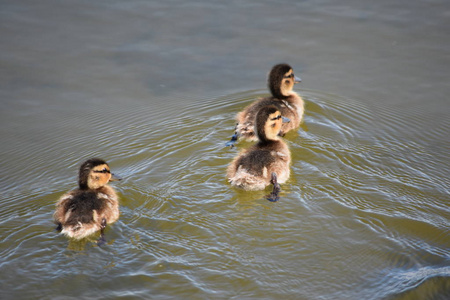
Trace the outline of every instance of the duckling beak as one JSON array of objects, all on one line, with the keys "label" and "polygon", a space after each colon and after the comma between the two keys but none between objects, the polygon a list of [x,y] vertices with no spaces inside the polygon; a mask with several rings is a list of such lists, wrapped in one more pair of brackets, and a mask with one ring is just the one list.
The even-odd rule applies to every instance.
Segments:
[{"label": "duckling beak", "polygon": [[294,76],[294,84],[299,83],[302,81],[301,78],[297,77],[298,76]]},{"label": "duckling beak", "polygon": [[282,123],[289,123],[290,121],[290,119],[286,117],[282,116],[281,119],[282,117]]},{"label": "duckling beak", "polygon": [[121,177],[116,175],[112,173],[111,172],[111,177],[109,181],[119,181],[123,179]]}]

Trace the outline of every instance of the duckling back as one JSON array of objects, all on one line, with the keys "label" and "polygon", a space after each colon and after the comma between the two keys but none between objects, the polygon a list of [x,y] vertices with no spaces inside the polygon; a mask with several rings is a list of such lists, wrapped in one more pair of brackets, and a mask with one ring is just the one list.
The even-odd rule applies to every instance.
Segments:
[{"label": "duckling back", "polygon": [[265,145],[261,147],[261,145],[255,145],[243,152],[231,162],[227,169],[227,177],[231,185],[246,190],[262,190],[266,187],[271,184],[272,173],[276,173],[278,177],[278,183],[284,183],[290,177],[290,152],[286,145],[281,141],[272,145]]},{"label": "duckling back", "polygon": [[101,230],[103,219],[109,224],[115,222],[119,217],[119,205],[117,196],[112,188],[106,185],[97,191],[89,190],[76,190],[68,193],[62,196],[56,205],[56,210],[54,216],[55,222],[61,225],[61,233],[69,237],[77,239],[81,239]]},{"label": "duckling back", "polygon": [[97,197],[97,193],[93,191],[81,191],[75,197],[71,197],[64,204],[64,208],[63,208],[66,212],[65,226],[72,225],[76,225],[79,223],[88,223],[94,221],[94,212],[99,211],[104,209],[105,205],[104,199]]}]

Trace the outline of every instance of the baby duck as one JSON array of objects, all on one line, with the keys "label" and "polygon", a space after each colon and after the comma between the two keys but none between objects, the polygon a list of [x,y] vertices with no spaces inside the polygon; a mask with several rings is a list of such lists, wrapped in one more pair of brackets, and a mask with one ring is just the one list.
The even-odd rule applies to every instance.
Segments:
[{"label": "baby duck", "polygon": [[271,183],[273,184],[273,192],[268,196],[268,200],[274,202],[279,200],[279,193],[281,189],[279,183],[283,183],[289,178],[290,172],[290,163],[291,159],[288,147],[279,137],[279,133],[282,128],[283,120],[279,109],[273,105],[263,107],[257,112],[255,120],[256,130],[256,134],[259,140],[258,142],[246,150],[243,150],[230,164],[227,169],[227,177],[231,185],[247,190],[262,190]]},{"label": "baby duck", "polygon": [[268,97],[257,100],[248,106],[236,116],[237,123],[235,129],[235,133],[226,146],[232,146],[241,137],[251,141],[257,140],[257,136],[254,129],[254,124],[255,116],[261,107],[269,105],[275,105],[280,111],[283,116],[289,118],[291,122],[283,124],[279,134],[283,136],[289,131],[298,127],[302,120],[304,112],[304,102],[300,96],[293,90],[294,84],[301,82],[301,79],[295,76],[291,66],[283,63],[275,65],[271,70],[268,77],[268,87],[272,95]]},{"label": "baby duck", "polygon": [[108,165],[104,160],[97,158],[93,158],[84,162],[81,166],[79,171],[78,188],[63,195],[56,203],[56,210],[54,214],[54,220],[58,227],[57,229],[67,236],[78,240],[88,236],[100,230],[101,232],[99,243],[104,242],[104,230],[107,224],[111,224],[117,220],[119,216],[119,206],[118,197],[114,189],[106,184],[111,181],[122,180],[111,173]]}]

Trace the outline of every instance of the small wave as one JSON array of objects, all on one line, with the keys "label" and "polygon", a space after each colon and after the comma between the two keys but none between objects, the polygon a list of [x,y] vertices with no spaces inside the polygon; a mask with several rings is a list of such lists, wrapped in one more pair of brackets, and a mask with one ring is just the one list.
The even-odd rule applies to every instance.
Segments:
[{"label": "small wave", "polygon": [[[264,199],[268,191],[246,192],[230,187],[225,178],[226,167],[236,154],[251,144],[240,140],[235,150],[224,146],[233,133],[236,113],[256,99],[267,95],[267,90],[250,90],[222,96],[192,100],[179,95],[166,103],[134,101],[125,106],[105,108],[79,108],[75,111],[62,111],[51,122],[35,130],[49,133],[33,138],[33,131],[20,133],[4,151],[11,160],[2,169],[1,223],[3,228],[1,262],[8,270],[15,268],[21,274],[28,272],[21,260],[36,260],[31,269],[39,279],[52,280],[56,277],[88,273],[101,282],[100,274],[111,274],[112,281],[144,284],[157,278],[162,288],[172,281],[200,294],[214,296],[218,280],[233,288],[242,284],[276,298],[294,291],[300,295],[333,295],[340,298],[361,293],[376,295],[380,289],[390,295],[392,286],[405,284],[416,289],[415,280],[398,274],[385,275],[387,269],[416,270],[423,264],[438,269],[437,262],[448,255],[442,237],[448,228],[448,183],[445,142],[438,141],[449,127],[444,121],[433,134],[426,134],[419,129],[428,126],[426,118],[417,118],[414,126],[409,126],[411,119],[398,112],[330,94],[309,90],[299,91],[306,103],[304,122],[296,132],[290,132],[284,137],[292,153],[291,178],[282,186],[281,201],[273,205]],[[97,247],[93,241],[71,242],[53,232],[52,215],[56,199],[69,189],[74,188],[79,164],[88,156],[100,156],[107,160],[114,172],[125,178],[114,185],[120,194],[121,214],[119,221],[107,228],[108,249]],[[346,271],[345,282],[336,283],[332,277]],[[402,250],[420,259],[405,259]],[[444,271],[428,277],[448,276]],[[108,296],[119,293],[116,289],[108,292]],[[48,270],[57,269],[58,276]],[[86,266],[98,266],[88,271]],[[398,288],[395,293],[408,291]],[[58,267],[68,264],[69,268]]]}]

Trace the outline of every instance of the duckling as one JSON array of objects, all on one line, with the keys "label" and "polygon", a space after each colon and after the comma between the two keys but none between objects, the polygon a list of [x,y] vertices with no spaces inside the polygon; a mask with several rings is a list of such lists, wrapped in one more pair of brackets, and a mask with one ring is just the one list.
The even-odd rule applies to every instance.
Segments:
[{"label": "duckling", "polygon": [[279,183],[284,183],[289,177],[291,156],[288,147],[285,143],[279,136],[279,133],[282,128],[283,120],[280,109],[273,105],[263,107],[257,112],[255,120],[256,134],[258,138],[258,142],[246,150],[243,150],[230,164],[227,169],[227,177],[231,185],[247,190],[261,190],[272,183],[273,187],[272,193],[268,196],[268,200],[274,202],[279,200],[279,193],[281,189]]},{"label": "duckling", "polygon": [[119,206],[118,197],[114,189],[107,184],[111,181],[122,180],[110,172],[110,168],[104,160],[97,158],[91,158],[83,163],[79,170],[78,188],[63,195],[56,203],[56,210],[54,214],[54,221],[58,225],[57,229],[66,236],[78,240],[88,236],[100,230],[101,232],[99,243],[104,242],[104,230],[108,224],[115,222],[119,216]]},{"label": "duckling", "polygon": [[237,114],[235,132],[230,141],[225,145],[233,147],[234,143],[241,137],[251,141],[257,140],[257,136],[254,129],[254,125],[255,115],[261,107],[269,105],[275,105],[280,111],[283,116],[288,118],[292,121],[283,124],[279,134],[283,136],[289,131],[298,127],[302,120],[304,112],[304,102],[300,96],[293,90],[294,84],[301,82],[301,79],[295,76],[291,66],[283,63],[275,65],[271,70],[268,77],[268,87],[272,95],[268,97],[257,100],[248,106],[242,111]]}]

